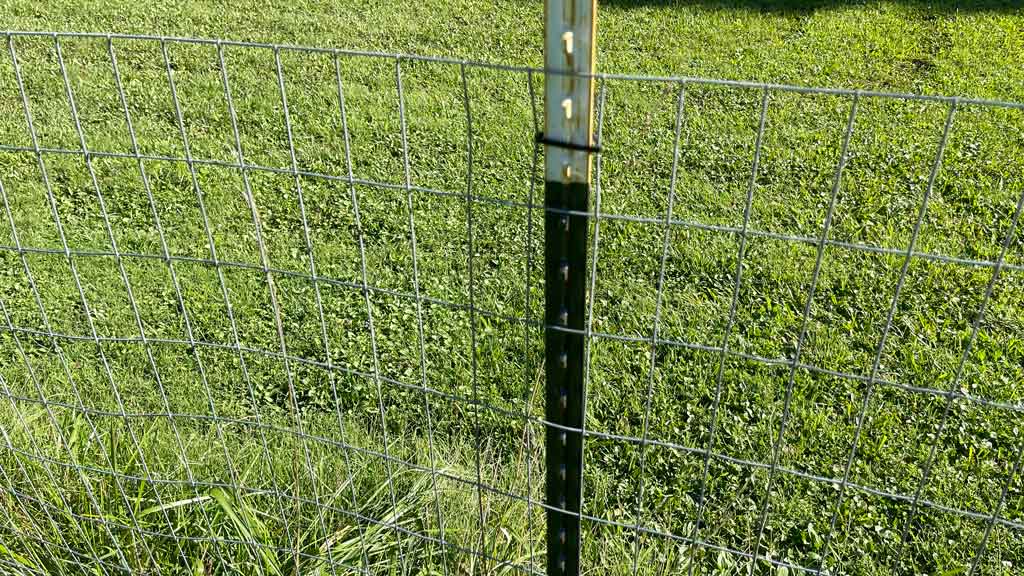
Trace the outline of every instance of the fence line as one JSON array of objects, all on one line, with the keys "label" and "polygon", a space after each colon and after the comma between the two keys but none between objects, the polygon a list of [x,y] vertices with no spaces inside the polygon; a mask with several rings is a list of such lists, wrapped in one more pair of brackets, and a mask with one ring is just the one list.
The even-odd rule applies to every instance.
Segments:
[{"label": "fence line", "polygon": [[[1023,110],[1021,103],[698,79],[579,73],[597,83],[593,201],[585,210],[549,207],[533,198],[541,172],[536,82],[552,71],[440,58],[228,41],[138,35],[6,32],[11,82],[0,85],[12,98],[0,103],[0,191],[9,240],[0,239],[1,311],[0,339],[11,352],[0,364],[1,507],[0,563],[27,574],[94,569],[106,574],[191,568],[276,574],[286,570],[376,574],[390,566],[399,573],[544,572],[543,531],[534,514],[558,513],[581,523],[582,567],[610,573],[752,573],[766,566],[817,574],[862,574],[843,552],[857,499],[892,532],[866,555],[875,567],[921,570],[943,567],[914,546],[937,539],[939,520],[922,519],[925,510],[963,522],[965,551],[948,563],[974,575],[989,556],[1024,564],[1024,522],[1019,511],[1023,439],[995,420],[1024,412],[1012,381],[1013,343],[996,344],[1012,366],[985,366],[982,377],[1007,381],[1007,398],[964,387],[997,301],[1012,314],[1024,308],[1004,283],[1018,281],[1022,191],[984,246],[966,257],[918,246],[949,181],[943,170],[965,109]],[[921,102],[945,108],[927,177],[912,185],[914,222],[902,247],[834,237],[857,136],[878,127],[863,120],[867,99]],[[757,228],[754,218],[777,92],[841,97],[843,129],[815,217],[816,235]],[[750,91],[758,103],[745,170],[740,225],[727,225],[679,215],[698,202],[684,151],[700,134],[700,87]],[[880,324],[850,325],[872,337],[867,374],[803,356],[820,338],[813,333],[829,250],[900,259],[887,307],[878,307]],[[890,370],[887,345],[913,328],[900,323],[915,263],[981,271],[984,291],[963,287],[963,323],[930,354],[952,353],[947,381],[922,382]],[[609,209],[607,182],[625,178],[613,148],[638,103],[608,97],[615,82],[660,83],[671,125],[648,132],[671,143],[665,172],[647,175],[664,197],[651,200],[655,216]],[[534,212],[589,219],[586,301],[580,329],[537,318]],[[745,344],[744,291],[758,285],[754,239],[810,249],[809,281],[792,288],[793,350],[770,357]],[[679,231],[700,231],[736,242],[734,252],[716,264],[723,282],[722,328],[705,339],[670,332],[672,268],[684,260]],[[465,131],[461,166],[436,168],[451,185],[416,185],[414,140],[425,136],[411,109],[446,85],[407,86],[414,64],[448,66],[453,121],[429,129]],[[790,458],[805,374],[853,385],[846,424],[834,467]],[[880,407],[878,397],[895,392],[935,401],[935,422],[891,443],[923,441],[921,459],[893,452],[911,471],[904,483],[863,478],[864,453],[901,449],[868,444],[873,418],[897,418],[900,407]],[[556,422],[536,404],[544,369],[537,340],[545,334],[582,338],[583,381],[595,412],[583,408],[580,426]],[[492,177],[488,153],[495,140],[488,101],[470,88],[479,70],[509,74],[528,97],[506,97],[523,110],[500,114],[521,136],[529,180]],[[286,168],[258,160],[241,103],[262,105],[249,77],[232,83],[231,55],[259,50],[273,58],[272,83]],[[305,110],[317,93],[309,69],[290,77],[281,56],[295,52],[325,58],[341,147],[317,141],[339,174],[307,166],[298,143]],[[398,134],[371,132],[375,154],[393,153],[397,179],[364,174],[367,150],[355,144],[372,115],[350,96],[380,103],[375,84],[347,78],[341,58],[382,60],[391,75]],[[214,73],[227,112],[229,160],[196,156],[180,78]],[[534,474],[544,474],[538,430],[578,434],[585,455],[579,511],[545,498]],[[773,521],[794,479],[825,490],[804,503],[829,523],[819,544],[783,542]],[[239,178],[246,246],[256,249],[252,263],[236,257],[219,215],[222,191],[202,173],[214,167]],[[611,274],[623,241],[609,225],[650,227],[651,275],[635,285]],[[102,90],[89,82],[112,82],[116,114],[102,122],[126,128],[128,150],[90,149],[88,108]],[[340,231],[352,239],[353,278],[331,272],[343,243],[318,237],[321,187],[349,203]],[[406,214],[382,214],[400,233],[379,232],[392,251],[407,241],[410,266],[371,259],[369,222],[383,213],[361,190],[392,194]],[[595,313],[609,301],[608,281],[635,291],[654,287],[649,315],[632,326]],[[141,45],[159,49],[168,108],[132,96],[147,76],[124,54]],[[726,395],[738,385],[767,423],[762,455],[755,440],[738,437]],[[183,228],[163,215],[194,205],[201,256],[173,247]],[[115,176],[131,180],[145,216],[129,215],[102,162],[130,161]],[[213,50],[214,68],[181,69],[171,52],[188,43]],[[182,154],[143,153],[147,123],[172,132]],[[976,498],[954,503],[927,490],[936,480],[975,483]],[[438,296],[425,286],[439,259],[458,280],[457,296]],[[770,398],[760,397],[735,362],[776,371]],[[431,200],[456,206],[438,217],[465,230],[441,242],[432,236]],[[261,174],[288,178],[277,203],[258,203]],[[103,43],[101,64],[69,58],[66,43]],[[969,428],[964,406],[992,411],[987,439]],[[275,261],[282,226],[292,234],[300,265]],[[118,233],[152,226],[151,250],[133,248]],[[67,114],[76,145],[50,145],[59,116]],[[742,491],[751,504],[727,519],[715,507]],[[747,484],[723,488],[716,467],[748,471]],[[161,290],[172,317],[153,321],[148,293]],[[411,277],[408,287],[390,286],[377,274],[388,265]],[[489,302],[487,294],[505,281],[519,300]],[[521,279],[489,261],[483,252],[496,246]],[[675,421],[666,409],[695,418],[669,436],[660,424]],[[824,413],[843,390],[818,382],[826,398],[813,406]],[[965,451],[966,479],[944,459],[948,450]],[[84,190],[99,209],[82,217],[76,194]],[[50,91],[38,68],[55,64],[60,78]],[[669,351],[707,355],[708,372],[688,357],[664,358]],[[185,269],[212,272],[206,294]],[[86,177],[74,184],[66,160],[81,161]],[[411,352],[400,374],[390,364],[403,345]],[[78,245],[83,222],[102,247]],[[64,112],[37,99],[62,91]],[[522,211],[522,221],[488,214],[490,208]],[[459,367],[444,372],[439,358],[458,355]],[[271,320],[256,343],[250,333],[264,316]],[[522,235],[522,245],[505,244],[502,229]],[[51,223],[58,245],[36,240]],[[204,297],[225,317],[204,317]],[[755,435],[759,415],[737,420]],[[101,298],[123,292],[123,310]],[[335,330],[360,331],[339,346]],[[176,181],[160,172],[165,166],[183,170]],[[360,304],[334,301],[337,293],[352,294]],[[516,345],[495,348],[492,339],[506,337]],[[461,331],[462,345],[438,335]],[[666,489],[686,493],[666,505]],[[7,140],[21,130],[29,146]],[[730,102],[731,114],[756,111]],[[443,261],[437,246],[459,253]],[[500,196],[508,188],[526,200]],[[671,366],[688,374],[673,381]]]}]

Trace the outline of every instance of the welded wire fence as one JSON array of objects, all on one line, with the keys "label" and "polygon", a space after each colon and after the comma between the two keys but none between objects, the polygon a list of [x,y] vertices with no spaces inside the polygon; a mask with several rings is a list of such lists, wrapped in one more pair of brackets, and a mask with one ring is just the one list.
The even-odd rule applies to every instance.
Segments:
[{"label": "welded wire fence", "polygon": [[[235,42],[117,35],[8,33],[0,76],[0,193],[2,197],[0,407],[2,503],[0,562],[11,573],[542,573],[544,544],[544,469],[544,334],[543,307],[543,172],[538,144],[544,71],[445,59]],[[1024,408],[1024,246],[1018,226],[1024,195],[1024,104],[680,78],[597,75],[596,145],[588,242],[585,375],[584,447],[581,568],[589,574],[915,573],[1013,574],[1024,564],[1020,415]]]}]

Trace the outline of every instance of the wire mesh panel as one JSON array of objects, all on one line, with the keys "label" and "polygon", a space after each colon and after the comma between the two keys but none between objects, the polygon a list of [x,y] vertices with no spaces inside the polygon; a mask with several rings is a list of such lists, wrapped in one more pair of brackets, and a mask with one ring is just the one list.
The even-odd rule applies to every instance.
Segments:
[{"label": "wire mesh panel", "polygon": [[446,62],[209,42],[27,35],[5,37],[4,208],[4,394],[6,546],[27,570],[76,572],[79,564],[109,572],[171,569],[226,573],[393,572],[531,571],[535,563],[527,515],[533,477],[520,475],[538,460],[524,424],[535,378],[537,325],[532,325],[528,261],[532,253],[533,96],[528,77]]},{"label": "wire mesh panel", "polygon": [[[15,573],[457,574],[543,572],[546,562],[544,480],[544,330],[544,271],[540,149],[542,71],[432,58],[231,42],[101,35],[9,33],[0,65],[0,312],[0,500],[0,570]],[[678,78],[597,76],[597,145],[589,217],[585,330],[585,390],[581,572],[604,574],[857,574],[916,573],[1013,574],[1024,564],[1020,415],[1024,408],[1024,246],[1018,226],[1024,194],[1024,105]]]}]

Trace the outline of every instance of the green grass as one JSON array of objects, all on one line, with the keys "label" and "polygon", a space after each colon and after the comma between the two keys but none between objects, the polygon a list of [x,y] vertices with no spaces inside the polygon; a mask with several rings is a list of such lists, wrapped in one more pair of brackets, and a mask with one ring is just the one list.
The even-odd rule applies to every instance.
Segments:
[{"label": "green grass", "polygon": [[[332,574],[328,561],[381,574],[516,573],[515,568],[474,555],[480,533],[475,476],[496,490],[542,499],[543,430],[505,413],[543,414],[542,334],[513,320],[542,315],[541,212],[529,212],[534,127],[525,75],[469,67],[467,79],[473,122],[473,282],[469,283],[466,128],[458,66],[402,61],[411,183],[450,194],[412,193],[419,284],[414,281],[393,60],[340,57],[354,176],[389,186],[356,184],[371,298],[381,385],[376,382],[358,243],[332,59],[325,55],[280,53],[299,169],[340,179],[300,178],[320,287],[327,341],[322,336],[303,228],[271,50],[229,47],[224,52],[246,161],[283,172],[250,171],[249,182],[273,276],[288,364],[274,355],[282,346],[239,170],[231,123],[213,47],[171,43],[169,53],[193,157],[220,162],[195,168],[212,234],[230,303],[243,353],[238,356],[217,269],[208,264],[207,235],[187,164],[147,160],[145,168],[194,338],[209,344],[190,349],[170,266],[159,258],[126,257],[122,262],[146,336],[159,343],[105,342],[99,356],[32,153],[0,151],[0,176],[22,246],[57,250],[25,256],[62,355],[54,351],[4,213],[0,230],[0,295],[17,332],[0,329],[2,468],[0,572],[101,573],[124,564],[138,573]],[[1024,20],[1012,3],[905,2],[612,2],[600,9],[598,61],[601,71],[712,77],[1024,101]],[[676,225],[670,232],[659,331],[663,339],[731,348],[723,366],[714,451],[736,459],[770,463],[784,408],[789,368],[756,360],[793,358],[816,257],[815,245],[753,235],[746,243],[734,324],[725,340],[739,247],[735,234]],[[7,2],[0,28],[124,32],[253,40],[447,56],[529,66],[540,65],[540,3],[305,2],[256,7],[78,1],[62,6]],[[631,526],[643,478],[642,524],[654,532],[691,535],[705,461],[691,450],[707,447],[720,363],[717,353],[660,345],[641,341],[594,339],[586,426],[600,433],[640,437],[651,387],[650,438],[676,447],[592,438],[587,444],[584,513]],[[779,474],[767,493],[768,470],[712,459],[700,538],[716,546],[751,551],[764,501],[771,502],[760,554],[838,574],[967,574],[987,522],[928,507],[919,510],[904,548],[899,539],[909,503],[847,488],[834,539],[827,536],[838,489],[797,475]],[[653,330],[670,177],[677,84],[609,80],[602,141],[601,210],[655,221],[601,220],[594,302],[595,331],[647,339]],[[939,446],[922,499],[948,508],[992,514],[1021,447],[1018,412],[958,399],[938,439],[946,399],[881,384],[873,388],[850,482],[875,490],[913,496],[933,440]],[[917,244],[917,251],[980,262],[996,260],[1024,185],[1024,112],[967,105],[958,109]],[[948,110],[946,104],[862,98],[830,234],[838,242],[906,249]],[[851,103],[845,97],[771,92],[749,224],[752,230],[814,238],[820,235]],[[951,387],[992,269],[914,258],[907,273],[877,376],[887,382],[943,390]],[[689,85],[673,217],[716,226],[741,226],[762,96],[759,90]],[[831,245],[824,253],[800,363],[864,377],[869,376],[903,257]],[[779,467],[841,479],[868,384],[799,367],[793,374],[791,407]],[[1010,404],[1024,402],[1024,275],[1014,268],[1000,276],[957,387],[972,396]],[[150,156],[185,156],[157,42],[114,42],[139,149]],[[61,47],[90,151],[123,154],[133,149],[103,39],[67,39]],[[91,161],[117,246],[124,253],[161,255],[162,245],[135,160],[96,155]],[[51,39],[18,38],[16,48],[41,147],[80,148]],[[80,155],[44,155],[66,239],[73,251],[112,250],[89,170]],[[519,500],[483,490],[484,543],[490,557],[519,566],[544,567],[543,512]],[[116,260],[78,255],[73,260],[96,331],[103,337],[134,339],[140,334]],[[745,558],[646,535],[638,543],[640,573],[747,574]],[[585,520],[583,564],[587,574],[631,574],[635,542],[632,530]],[[0,145],[30,147],[10,57],[0,57]],[[978,566],[982,574],[1014,574],[1024,565],[1024,533],[997,523]],[[1024,478],[1011,480],[1001,517],[1024,523]],[[1005,260],[1024,266],[1019,230]],[[500,410],[478,410],[460,400],[475,395]],[[787,569],[757,562],[754,573],[784,575]],[[424,365],[418,350],[417,314],[424,323]],[[442,396],[396,384],[428,385]],[[470,289],[481,314],[469,315]]]}]

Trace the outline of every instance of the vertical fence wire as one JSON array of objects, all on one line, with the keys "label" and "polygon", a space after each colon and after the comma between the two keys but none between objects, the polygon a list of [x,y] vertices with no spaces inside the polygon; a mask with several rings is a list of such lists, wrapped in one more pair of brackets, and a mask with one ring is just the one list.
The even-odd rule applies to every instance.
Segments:
[{"label": "vertical fence wire", "polygon": [[[55,50],[75,130],[92,186],[96,196],[107,239],[110,244],[118,270],[129,304],[161,401],[169,408],[161,377],[152,353],[152,349],[146,337],[134,294],[123,263],[115,236],[112,229],[106,204],[99,185],[76,103],[74,91],[69,79],[59,37],[54,37]],[[76,267],[72,264],[72,273],[79,288],[79,292],[85,315],[108,380],[118,402],[119,411],[123,414],[127,412],[107,357],[99,338],[85,293],[81,289],[81,283]],[[136,451],[145,476],[152,482],[153,477],[136,434],[125,414],[123,418]],[[162,513],[172,534],[174,533],[174,528],[167,511],[163,509]],[[175,544],[183,561],[189,562],[177,538]],[[161,509],[164,504],[158,490],[153,492],[158,505]],[[173,433],[181,449],[179,434],[171,419]],[[150,559],[155,560],[151,548],[147,542],[145,548]]]},{"label": "vertical fence wire", "polygon": [[[983,298],[975,315],[970,335],[966,343],[950,387],[951,390],[956,390],[960,383],[965,365],[970,357],[972,347],[975,343],[996,283],[998,282],[1003,266],[1006,252],[1013,240],[1020,212],[1019,203],[990,277],[986,286]],[[922,470],[921,479],[915,490],[910,510],[904,522],[901,533],[900,546],[904,547],[909,534],[909,529],[918,508],[920,497],[929,480],[929,476],[939,441],[945,431],[953,402],[953,397],[947,397],[941,421],[929,449],[929,453]],[[935,168],[929,180],[929,193],[934,185],[935,172],[941,159],[942,147],[948,137],[944,134]],[[948,133],[955,106],[955,102],[950,109],[946,130]]]},{"label": "vertical fence wire", "polygon": [[[335,372],[332,365],[329,342],[313,248],[307,216],[301,178],[298,170],[286,89],[285,89],[283,68],[281,62],[280,50],[275,50],[274,54],[277,82],[279,89],[283,112],[290,160],[299,207],[305,252],[309,262],[309,270],[314,292],[314,298],[321,337],[324,348],[324,355],[331,387],[336,388],[334,381]],[[314,470],[310,462],[305,440],[303,440],[304,451],[314,493],[314,502],[318,512],[318,520],[324,533],[328,532],[321,505]],[[332,548],[328,547],[329,568],[332,574],[336,574]],[[291,389],[296,412],[296,425],[300,427],[297,402],[294,397],[295,391]],[[282,332],[282,353],[284,353],[283,334]]]},{"label": "vertical fence wire", "polygon": [[[161,221],[144,162],[141,158],[137,139],[123,86],[112,39],[107,38],[107,47],[116,88],[130,139],[131,151],[136,157],[136,163],[160,243],[161,254],[166,263],[191,350],[211,415],[217,420],[217,412],[208,381],[205,366],[197,350],[190,317],[182,292],[174,264],[170,257],[170,253]],[[188,481],[197,499],[202,496],[198,488],[177,426],[172,419],[171,423]],[[214,421],[218,440],[224,448],[224,457],[232,483],[236,484],[240,483],[236,467],[225,443],[223,430],[220,422]],[[201,514],[208,530],[213,533],[213,525],[205,508],[201,508]],[[147,347],[148,358],[154,369],[154,377],[158,380],[156,366],[151,349]],[[165,411],[172,412],[166,393],[161,393]],[[145,332],[137,310],[133,310],[141,335]],[[219,547],[215,542],[214,548],[221,562],[225,562]]]},{"label": "vertical fence wire", "polygon": [[[52,217],[61,242],[64,256],[69,267],[82,305],[87,323],[92,331],[101,360],[105,360],[102,349],[92,324],[92,316],[86,301],[59,215],[42,152],[39,148],[38,141],[21,75],[13,38],[9,37],[8,44],[24,115],[41,177],[45,188]],[[22,262],[26,279],[33,290],[33,295],[46,331],[52,332],[40,297],[27,261],[23,255]],[[80,407],[84,408],[84,403],[72,376],[72,371],[68,362],[55,337],[52,338],[53,345]],[[118,556],[124,566],[129,566],[120,544],[109,527],[105,527],[111,540],[115,542]],[[128,511],[132,510],[127,494],[119,479],[115,479],[120,494]],[[115,396],[119,398],[117,386],[107,370],[108,381]],[[85,417],[94,435],[98,433],[91,418]],[[152,558],[152,551],[145,541],[143,547],[148,557]],[[130,518],[136,529],[140,530],[138,522],[132,511]],[[106,464],[112,468],[113,464],[108,454],[104,453]],[[82,479],[87,491],[92,494],[83,475]],[[137,448],[137,441],[134,437],[134,433],[130,433],[133,443]],[[55,48],[59,49],[59,40],[54,36]],[[12,227],[12,237],[16,234],[14,225]],[[59,424],[54,420],[54,427],[59,429]],[[127,418],[123,418],[127,427]]]},{"label": "vertical fence wire", "polygon": [[[525,244],[524,248],[525,280],[524,294],[523,337],[523,416],[523,455],[520,460],[526,468],[526,489],[527,557],[533,562],[536,554],[534,539],[534,509],[533,500],[535,495],[532,458],[533,451],[531,411],[534,399],[533,375],[531,369],[535,361],[531,345],[531,334],[533,329],[532,298],[531,292],[534,269],[534,247],[533,243],[534,227],[534,210],[536,186],[540,173],[539,160],[541,153],[541,146],[535,142],[532,147],[532,155],[527,196]],[[528,71],[526,80],[530,107],[531,128],[534,134],[539,133],[541,124],[538,118],[536,90],[533,71]]]},{"label": "vertical fence wire", "polygon": [[[594,161],[594,197],[592,213],[593,222],[588,291],[587,292],[586,318],[584,346],[583,403],[583,418],[581,434],[584,439],[583,453],[584,473],[580,482],[580,508],[581,514],[585,509],[586,486],[585,481],[587,424],[586,417],[587,393],[593,382],[591,375],[594,314],[594,300],[596,292],[596,283],[600,242],[601,185],[602,169],[601,154]],[[603,136],[607,87],[604,79],[599,79],[597,105],[595,111],[596,118],[595,145],[601,148],[603,141]],[[584,532],[581,528],[581,550],[584,546]]]},{"label": "vertical fence wire", "polygon": [[884,351],[887,338],[891,329],[895,312],[911,261],[914,247],[927,211],[928,202],[931,194],[948,138],[956,108],[955,102],[949,108],[942,135],[939,142],[928,185],[925,191],[908,247],[905,255],[881,336],[872,365],[871,371],[857,421],[857,427],[854,434],[835,505],[831,517],[825,549],[827,554],[822,559],[818,572],[823,568],[830,550],[828,545],[833,539],[837,519],[841,512],[843,500],[862,433],[864,424],[867,419],[872,394]]},{"label": "vertical fence wire", "polygon": [[658,276],[656,287],[656,300],[650,348],[650,360],[648,366],[648,379],[643,421],[643,429],[640,446],[640,460],[637,503],[635,518],[635,536],[632,569],[633,575],[637,575],[641,536],[639,531],[643,509],[645,460],[651,408],[651,402],[653,398],[658,344],[664,289],[666,265],[670,248],[671,224],[675,203],[676,181],[679,157],[680,140],[685,112],[685,84],[681,84],[679,90],[675,115],[673,149],[673,161],[669,187],[667,193],[667,203]]},{"label": "vertical fence wire", "polygon": [[[967,576],[973,576],[985,551],[992,530],[1004,507],[1008,493],[1014,477],[1020,473],[1024,451],[1024,443],[1018,449],[1014,464],[1003,485],[999,500],[986,524],[985,530]],[[986,306],[989,301],[999,274],[1005,262],[1006,253],[1013,241],[1024,205],[1024,193],[1018,200],[1003,244],[992,277],[987,285],[982,307],[976,319],[969,342],[973,343],[976,338]],[[962,373],[963,359],[958,367],[958,373]],[[939,436],[944,426],[940,425]],[[943,421],[946,422],[945,410]]]},{"label": "vertical fence wire", "polygon": [[[732,285],[732,292],[727,321],[723,335],[719,357],[714,395],[708,433],[707,447],[704,451],[704,459],[697,501],[698,509],[692,538],[696,540],[699,536],[700,525],[703,518],[707,483],[709,478],[711,456],[714,452],[714,440],[730,340],[736,316],[742,279],[743,261],[746,253],[747,231],[749,224],[753,196],[768,105],[768,91],[765,90],[762,95],[752,170],[743,211],[743,222],[738,241],[738,249],[737,262]],[[694,565],[691,559],[690,569],[691,573]]]},{"label": "vertical fence wire", "polygon": [[[3,313],[6,325],[12,333],[18,355],[27,368],[41,402],[46,406],[46,398],[38,384],[35,374],[18,334],[13,331],[13,324],[5,302],[0,298],[0,309]],[[0,383],[3,387],[19,425],[29,438],[30,445],[34,453],[40,453],[38,444],[19,410],[5,378],[0,378]],[[89,541],[81,522],[73,519],[72,524],[76,532],[86,538],[89,543],[89,554],[91,558],[104,574],[109,574],[107,563],[103,562],[91,541]],[[75,552],[48,508],[44,507],[43,512],[50,524],[61,540],[60,547],[78,557],[83,556]],[[23,462],[19,459],[18,468],[35,494],[36,501],[43,502],[42,491],[26,468]],[[41,532],[38,521],[30,514],[23,499],[13,496],[24,515],[35,528]],[[88,482],[81,474],[80,479],[86,491],[93,510],[97,513],[101,513],[101,508],[95,500]],[[60,443],[66,447],[67,443],[63,441],[61,429],[47,404],[47,415],[56,434],[61,438]],[[41,462],[47,479],[54,487],[58,484],[49,462]],[[3,471],[7,486],[13,495],[15,487],[4,466]],[[63,493],[57,492],[62,507],[69,509],[72,507]],[[9,426],[3,426],[4,441],[9,447],[14,445],[7,431]],[[6,212],[10,214],[6,194],[0,182],[0,193],[3,197]],[[56,543],[43,541],[44,545],[52,551]],[[17,532],[12,517],[10,526]],[[23,541],[26,551],[30,547]],[[5,508],[9,518],[11,513]]]},{"label": "vertical fence wire", "polygon": [[[483,441],[480,429],[480,403],[477,352],[477,323],[475,299],[474,262],[475,253],[473,239],[473,204],[472,200],[473,182],[473,127],[472,116],[465,63],[459,67],[466,127],[466,190],[465,197],[467,244],[467,274],[469,305],[471,382],[473,402],[475,444],[476,492],[479,534],[478,549],[485,555],[486,532],[482,489],[481,453],[483,450]],[[482,568],[485,574],[488,570],[485,561]]]},{"label": "vertical fence wire", "polygon": [[[191,187],[195,195],[207,247],[211,260],[215,263],[219,261],[217,250],[202,188],[199,183],[195,161],[192,156],[190,140],[188,135],[169,56],[166,41],[160,41],[160,48],[173,106],[176,124],[182,145],[185,163],[188,170]],[[214,265],[218,281],[218,288],[223,301],[232,339],[231,347],[238,359],[239,366],[257,426],[257,433],[260,439],[261,454],[266,465],[272,467],[272,458],[263,425],[261,410],[258,403],[245,356],[242,350],[241,340],[223,269],[221,266]],[[286,527],[286,535],[290,538],[291,534],[284,511],[284,493],[281,489],[275,476],[271,474],[271,484],[277,506],[277,510]]]},{"label": "vertical fence wire", "polygon": [[[287,358],[286,344],[281,323],[281,315],[274,280],[269,268],[269,262],[263,237],[263,228],[250,183],[249,171],[245,166],[245,158],[238,126],[238,119],[231,92],[223,45],[217,44],[218,68],[229,115],[233,139],[234,149],[238,162],[242,167],[240,171],[243,187],[243,196],[250,215],[261,268],[263,273],[271,308],[275,331],[278,341],[279,351],[282,356],[286,377],[289,402],[289,410],[293,411],[293,418],[298,422],[297,408],[294,398],[294,381],[290,364]],[[298,527],[292,530],[286,513],[282,508],[281,513],[285,523],[285,530],[295,554],[296,562],[298,557]],[[297,462],[293,469],[296,492],[299,485],[299,476]],[[294,499],[294,505],[298,505],[299,501]],[[304,455],[308,464],[308,453]],[[318,513],[322,513],[318,505]]]},{"label": "vertical fence wire", "polygon": [[[358,241],[361,287],[360,291],[367,311],[367,328],[370,338],[374,381],[379,385],[379,375],[377,342],[367,278],[367,270],[364,237],[358,199],[354,182],[351,153],[351,148],[341,71],[338,57],[335,53],[332,58],[336,83],[344,147],[345,167],[348,178],[347,182]],[[440,541],[444,542],[444,530],[441,518],[436,486],[436,466],[434,456],[433,434],[428,396],[424,392],[424,398],[428,428],[428,442],[431,472],[431,480],[439,528]],[[353,510],[357,510],[357,495],[351,466],[349,450],[344,450],[344,457],[350,491],[350,504]],[[365,571],[369,574],[369,561],[367,551],[365,523],[360,519],[358,526],[361,562]],[[340,434],[343,442],[345,425],[335,387],[332,391]],[[420,338],[420,362],[422,371],[422,338]],[[444,566],[447,572],[447,562]]]},{"label": "vertical fence wire", "polygon": [[985,552],[993,528],[1000,514],[1003,510],[1008,492],[1014,477],[1018,475],[1021,469],[1022,462],[1024,462],[1024,446],[1018,448],[1017,454],[1013,465],[1002,488],[999,499],[989,519],[986,523],[984,532],[973,558],[968,572],[968,576],[973,576],[977,571],[981,560]]},{"label": "vertical fence wire", "polygon": [[[817,246],[815,261],[807,297],[803,311],[800,331],[792,363],[790,367],[788,389],[792,384],[800,358],[801,351],[806,340],[813,302],[817,285],[820,275],[825,251],[842,183],[843,172],[849,158],[849,144],[854,131],[859,100],[858,95],[854,95],[850,107],[850,111],[841,147],[828,206],[822,227],[821,238]],[[836,516],[832,516],[824,550],[829,551],[829,544],[834,533]],[[848,474],[844,472],[844,479],[848,478]],[[844,491],[841,484],[840,492]]]},{"label": "vertical fence wire", "polygon": [[[421,287],[417,250],[417,241],[414,214],[414,200],[411,176],[405,105],[405,94],[403,89],[401,59],[395,59],[394,65],[400,127],[403,179],[406,195],[406,208],[408,215],[408,226],[413,278],[413,288],[415,296],[417,321],[417,335],[419,343],[421,371],[425,370],[426,361],[425,357]],[[393,512],[397,515],[397,504],[393,484],[393,474],[388,461],[388,483]],[[386,433],[387,429],[380,386],[378,381],[378,397],[386,452],[388,443]],[[399,552],[403,572],[407,568],[401,543],[399,540]]]}]

